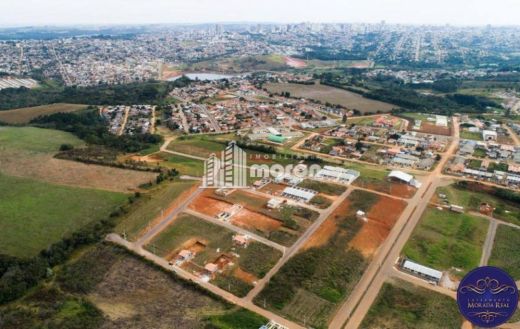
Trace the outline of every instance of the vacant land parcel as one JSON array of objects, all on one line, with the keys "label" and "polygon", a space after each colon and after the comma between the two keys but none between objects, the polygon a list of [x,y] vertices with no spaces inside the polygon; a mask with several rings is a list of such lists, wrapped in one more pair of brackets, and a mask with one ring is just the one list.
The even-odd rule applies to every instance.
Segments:
[{"label": "vacant land parcel", "polygon": [[78,111],[87,108],[87,105],[75,104],[56,103],[58,104],[53,104],[34,107],[24,108],[2,111],[0,111],[0,122],[4,122],[10,124],[24,124],[29,123],[33,119],[38,117],[52,114],[57,113],[65,113]]},{"label": "vacant land parcel", "polygon": [[[366,245],[363,236],[372,235],[380,229],[388,231],[399,214],[389,214],[390,220],[381,215],[382,209],[390,206],[387,199],[366,191],[355,190],[327,219],[309,240],[302,251],[289,260],[271,280],[254,301],[261,306],[265,304],[268,308],[296,321],[302,321],[306,318],[306,324],[315,327],[322,328],[326,327],[330,317],[340,302],[347,297],[364,271],[374,249],[372,245]],[[358,209],[373,215],[374,226],[369,226],[363,219],[356,216]]]},{"label": "vacant land parcel", "polygon": [[77,187],[94,188],[118,192],[127,192],[135,189],[140,185],[155,179],[156,174],[151,172],[143,172],[96,165],[89,165],[82,163],[53,158],[62,144],[67,144],[77,148],[85,146],[83,142],[72,134],[55,130],[30,127],[0,127],[0,172],[10,176],[25,177],[52,183]]},{"label": "vacant land parcel", "polygon": [[410,239],[404,247],[404,255],[410,259],[424,265],[432,267],[438,270],[450,270],[455,267],[462,271],[453,274],[459,276],[478,266],[480,259],[484,242],[488,227],[488,221],[480,217],[457,213],[447,210],[440,210],[436,208],[428,208],[423,215],[418,226],[415,229]]},{"label": "vacant land parcel", "polygon": [[50,244],[70,234],[90,222],[108,217],[111,212],[117,209],[119,205],[123,204],[127,198],[125,194],[55,185],[22,178],[11,177],[0,174],[0,248],[2,252],[13,256],[26,257],[33,256]]},{"label": "vacant land parcel", "polygon": [[390,112],[392,109],[398,107],[391,104],[369,99],[366,98],[358,94],[345,90],[318,84],[312,85],[307,85],[288,83],[271,83],[264,85],[270,93],[276,93],[289,92],[291,96],[295,97],[313,99],[324,103],[328,102],[328,103],[340,105],[352,110],[357,110],[362,113],[375,112],[379,111],[384,112]]},{"label": "vacant land parcel", "polygon": [[520,254],[518,251],[518,247],[520,243],[520,230],[503,225],[499,225],[497,229],[492,253],[489,261],[489,265],[500,267],[506,271],[518,281],[520,278]]},{"label": "vacant land parcel", "polygon": [[462,319],[459,313],[455,302],[452,298],[400,281],[394,281],[384,284],[375,302],[367,314],[360,328],[373,329],[378,329],[382,328],[393,329],[424,329],[447,328],[461,328],[462,323]]}]

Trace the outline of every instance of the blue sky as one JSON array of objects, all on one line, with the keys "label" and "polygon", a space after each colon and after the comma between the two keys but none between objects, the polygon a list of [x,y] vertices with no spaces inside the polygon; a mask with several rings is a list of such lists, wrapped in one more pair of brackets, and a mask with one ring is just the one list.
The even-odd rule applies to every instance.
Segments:
[{"label": "blue sky", "polygon": [[499,25],[520,25],[520,0],[342,0],[0,0],[0,26],[42,25],[156,23],[245,22],[300,22],[304,21],[317,22],[378,22],[385,19],[388,23],[427,24],[482,25],[488,24]]}]

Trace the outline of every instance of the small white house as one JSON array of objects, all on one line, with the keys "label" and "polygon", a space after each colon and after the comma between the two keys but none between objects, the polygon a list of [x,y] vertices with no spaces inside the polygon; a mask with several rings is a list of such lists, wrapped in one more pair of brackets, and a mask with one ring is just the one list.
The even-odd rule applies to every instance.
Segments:
[{"label": "small white house", "polygon": [[497,141],[497,134],[495,131],[487,130],[483,130],[482,132],[482,136],[484,141]]}]

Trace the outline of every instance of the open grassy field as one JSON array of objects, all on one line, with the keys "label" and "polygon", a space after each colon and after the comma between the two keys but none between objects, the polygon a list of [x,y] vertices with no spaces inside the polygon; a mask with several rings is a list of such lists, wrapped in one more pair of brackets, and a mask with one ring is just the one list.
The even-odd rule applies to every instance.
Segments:
[{"label": "open grassy field", "polygon": [[268,91],[274,93],[289,92],[294,97],[300,97],[317,100],[324,103],[327,102],[334,104],[341,105],[349,109],[355,109],[363,113],[374,112],[378,111],[385,112],[390,112],[392,109],[398,107],[391,104],[365,98],[358,94],[345,90],[318,84],[314,85],[308,85],[285,83],[270,83],[265,85]]},{"label": "open grassy field", "polygon": [[187,175],[199,177],[203,176],[204,167],[204,163],[203,161],[181,156],[164,152],[162,152],[154,156],[164,160],[161,165],[177,169],[181,175]]},{"label": "open grassy field", "polygon": [[[245,295],[252,287],[251,285],[240,292],[233,290],[235,285],[239,285],[242,280],[234,281],[233,284],[228,285],[230,278],[238,279],[236,271],[258,278],[262,278],[281,256],[281,252],[257,242],[251,242],[247,248],[235,246],[232,239],[236,233],[220,226],[207,222],[202,219],[181,213],[171,225],[150,243],[145,247],[161,256],[169,259],[183,249],[191,249],[195,243],[199,246],[196,255],[190,263],[200,270],[208,263],[216,263],[221,256],[233,257],[233,265],[229,264],[222,269],[223,273],[219,274],[215,279],[215,283],[224,289],[241,296]],[[239,256],[234,258],[234,252]]]},{"label": "open grassy field", "polygon": [[57,103],[55,104],[45,105],[41,106],[8,110],[4,111],[0,111],[0,122],[4,122],[10,124],[24,124],[29,123],[33,119],[40,116],[48,115],[56,113],[65,113],[78,111],[87,108],[87,105],[77,104],[73,104]]},{"label": "open grassy field", "polygon": [[143,172],[82,163],[53,158],[62,144],[69,144],[75,147],[83,147],[85,143],[73,135],[65,132],[55,130],[30,127],[0,127],[0,172],[10,176],[23,177],[44,181],[49,183],[79,187],[100,189],[117,192],[128,192],[136,189],[140,185],[154,180],[157,174],[150,172]]},{"label": "open grassy field", "polygon": [[518,252],[518,248],[520,241],[520,230],[503,225],[499,225],[496,234],[492,253],[488,265],[500,267],[509,273],[516,280],[520,280],[520,253]]},{"label": "open grassy field", "polygon": [[27,179],[11,177],[0,174],[0,249],[2,253],[20,257],[26,257],[33,256],[50,244],[68,235],[90,222],[108,217],[110,213],[125,202],[127,198],[125,194],[55,185]]},{"label": "open grassy field", "polygon": [[148,192],[142,194],[142,197],[135,201],[137,205],[133,211],[125,216],[116,228],[116,232],[126,235],[129,240],[135,240],[150,227],[154,224],[154,219],[160,218],[162,211],[165,215],[170,208],[174,207],[183,199],[183,195],[196,188],[197,182],[193,181],[176,181],[163,184]]},{"label": "open grassy field", "polygon": [[479,192],[455,187],[455,185],[452,185],[438,188],[437,192],[446,195],[449,203],[463,206],[466,210],[477,211],[478,213],[480,205],[484,202],[489,204],[494,208],[493,217],[518,225],[520,225],[520,205],[515,203],[505,201],[489,193],[483,191]]},{"label": "open grassy field", "polygon": [[284,56],[276,54],[270,54],[268,55],[262,55],[239,57],[232,57],[213,60],[204,61],[192,64],[188,67],[188,71],[195,71],[223,72],[231,74],[236,73],[242,73],[263,70],[281,70],[289,68],[285,63]]},{"label": "open grassy field", "polygon": [[428,208],[424,213],[418,225],[403,250],[404,255],[412,260],[424,265],[432,267],[438,270],[450,270],[454,267],[463,270],[460,272],[453,273],[458,276],[464,275],[468,271],[478,266],[480,259],[484,242],[488,227],[488,221],[480,217],[464,214],[460,214],[447,210],[439,210],[436,208]]},{"label": "open grassy field", "polygon": [[460,138],[465,139],[471,140],[482,141],[483,139],[482,134],[478,132],[472,132],[465,130],[461,130],[460,133]]},{"label": "open grassy field", "polygon": [[30,295],[19,301],[0,308],[3,329],[36,328],[117,329],[166,328],[187,328],[200,329],[204,328],[223,329],[257,329],[268,320],[256,314],[230,304],[193,284],[183,280],[171,273],[150,265],[124,250],[110,245],[98,245],[90,248],[75,259],[56,271],[56,279],[35,289]]},{"label": "open grassy field", "polygon": [[169,150],[191,155],[206,158],[213,153],[218,153],[226,148],[227,142],[234,139],[234,134],[224,134],[222,135],[209,135],[183,136],[171,142],[168,146]]},{"label": "open grassy field", "polygon": [[361,328],[370,329],[456,329],[461,328],[462,320],[455,301],[451,298],[402,281],[392,281],[384,284],[376,300],[370,309],[361,325]]}]

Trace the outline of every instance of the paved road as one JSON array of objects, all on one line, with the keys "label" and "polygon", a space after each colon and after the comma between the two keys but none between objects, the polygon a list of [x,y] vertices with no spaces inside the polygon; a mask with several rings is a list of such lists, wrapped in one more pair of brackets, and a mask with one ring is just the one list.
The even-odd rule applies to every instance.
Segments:
[{"label": "paved road", "polygon": [[259,314],[291,329],[305,329],[297,324],[283,318],[277,315],[259,307],[250,302],[244,300],[218,287],[206,282],[202,281],[194,275],[176,266],[172,266],[168,264],[168,261],[145,250],[139,245],[127,241],[116,234],[111,234],[107,236],[106,240],[124,247],[129,250],[162,267],[167,270],[175,273],[180,277],[186,280],[194,282],[209,291],[223,298],[229,302]]},{"label": "paved road", "polygon": [[228,222],[223,221],[201,213],[191,209],[187,209],[183,212],[197,217],[198,217],[209,222],[226,228],[233,231],[237,232],[237,233],[250,236],[253,239],[257,241],[279,250],[284,254],[286,247],[260,236],[247,230],[234,225]]},{"label": "paved road", "polygon": [[480,262],[480,266],[484,266],[487,265],[492,251],[498,223],[495,219],[490,219],[488,231],[486,237],[484,244]]},{"label": "paved road", "polygon": [[318,218],[290,248],[286,252],[282,258],[278,262],[262,279],[258,281],[256,286],[249,293],[244,299],[248,301],[252,301],[256,297],[269,281],[291,257],[295,255],[299,250],[331,214],[337,207],[337,206],[347,198],[354,189],[350,186],[344,193],[335,200],[331,206],[322,212]]},{"label": "paved road", "polygon": [[453,117],[454,133],[454,138],[448,150],[439,162],[435,170],[430,175],[426,176],[421,187],[410,201],[386,240],[381,246],[378,252],[349,297],[346,301],[338,310],[331,322],[329,328],[334,329],[341,329],[346,322],[345,328],[359,328],[362,321],[378,294],[382,286],[400,254],[401,250],[413,231],[423,212],[426,208],[437,187],[447,183],[442,181],[440,177],[442,169],[451,155],[456,151],[459,143],[459,134],[458,119]]}]

